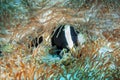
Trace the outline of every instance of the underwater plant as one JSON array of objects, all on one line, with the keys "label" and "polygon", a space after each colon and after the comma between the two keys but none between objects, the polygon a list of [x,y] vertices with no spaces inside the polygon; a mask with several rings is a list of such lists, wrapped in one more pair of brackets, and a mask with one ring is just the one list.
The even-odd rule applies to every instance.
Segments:
[{"label": "underwater plant", "polygon": [[[118,12],[120,8],[112,6],[120,6],[116,5],[110,6],[109,4],[116,4],[116,1],[108,0],[101,0],[100,2],[97,0],[88,0],[93,4],[86,4],[86,0],[78,0],[78,4],[76,0],[67,0],[69,5],[66,7],[67,4],[63,6],[60,6],[60,3],[51,6],[47,6],[50,0],[30,0],[25,0],[18,4],[12,0],[6,1],[8,0],[2,0],[0,7],[1,8],[0,13],[0,32],[1,30],[0,37],[0,49],[2,56],[0,56],[0,80],[120,80],[120,53],[120,32],[119,21],[120,16]],[[61,59],[57,56],[50,55],[51,48],[53,48],[51,44],[51,37],[50,35],[59,24],[67,24],[74,25],[74,28],[78,30],[81,34],[80,35],[80,40],[83,40],[83,43],[76,47],[76,51],[73,53],[69,51],[67,52],[63,51],[63,56]],[[32,48],[28,47],[29,43],[33,44]],[[11,27],[5,28],[6,24]],[[38,37],[39,46],[36,42]],[[86,38],[81,39],[84,35]],[[104,4],[108,3],[108,6]],[[70,5],[69,1],[72,2]],[[80,1],[84,1],[82,2],[79,4]],[[42,2],[39,4],[40,1]],[[42,36],[42,38],[39,37]]]}]

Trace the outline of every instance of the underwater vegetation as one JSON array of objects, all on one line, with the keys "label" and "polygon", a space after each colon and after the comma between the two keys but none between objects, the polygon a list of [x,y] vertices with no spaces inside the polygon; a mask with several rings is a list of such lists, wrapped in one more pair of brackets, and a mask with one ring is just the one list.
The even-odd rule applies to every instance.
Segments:
[{"label": "underwater vegetation", "polygon": [[[95,42],[86,44],[85,46],[80,53],[86,52],[81,56],[78,55],[75,57],[69,55],[65,55],[62,59],[60,59],[57,57],[53,57],[50,55],[44,52],[42,54],[42,49],[38,54],[34,52],[34,53],[30,55],[25,55],[25,52],[24,55],[20,49],[18,52],[17,52],[10,54],[8,58],[7,56],[2,58],[1,58],[0,62],[1,72],[2,73],[0,77],[1,77],[1,79],[16,79],[20,80],[24,79],[33,80],[44,80],[49,79],[49,80],[53,79],[64,80],[73,80],[75,79],[92,80],[90,79],[94,80],[98,79],[99,80],[103,79],[114,80],[114,79],[116,80],[120,78],[120,70],[119,63],[117,60],[118,55],[120,51],[120,50],[116,49],[115,51],[109,52],[106,51],[106,52],[102,54],[102,50],[100,49],[101,51],[101,53],[99,53],[97,49],[104,45],[102,44],[102,40],[98,40]],[[92,49],[88,46],[93,46]],[[36,54],[35,57],[33,54]],[[89,54],[88,52],[89,50]]]},{"label": "underwater vegetation", "polygon": [[[0,3],[0,80],[120,80],[120,23],[120,1],[118,0],[63,0],[59,0],[54,2],[51,0],[13,0],[1,0]],[[75,49],[74,53],[70,51],[65,52],[63,48],[63,55],[61,59],[56,55],[53,56],[52,53],[54,50],[51,44],[51,39],[52,33],[57,27],[57,26],[63,24],[68,24],[73,25],[75,30],[79,31],[79,41],[81,42]]]}]

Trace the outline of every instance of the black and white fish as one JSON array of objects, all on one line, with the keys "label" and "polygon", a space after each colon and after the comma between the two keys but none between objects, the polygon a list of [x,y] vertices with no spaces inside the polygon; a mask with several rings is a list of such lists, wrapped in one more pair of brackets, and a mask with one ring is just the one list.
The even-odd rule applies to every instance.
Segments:
[{"label": "black and white fish", "polygon": [[66,49],[67,51],[75,49],[74,48],[74,46],[78,46],[78,34],[74,28],[73,26],[69,25],[61,25],[53,32],[52,36],[51,41],[52,46],[56,46],[57,49],[56,53],[58,54],[62,51],[60,50]]}]

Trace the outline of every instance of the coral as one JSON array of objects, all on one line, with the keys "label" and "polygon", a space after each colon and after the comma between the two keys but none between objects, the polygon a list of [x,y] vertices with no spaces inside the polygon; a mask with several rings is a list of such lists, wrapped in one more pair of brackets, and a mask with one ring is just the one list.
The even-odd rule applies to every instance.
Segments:
[{"label": "coral", "polygon": [[[1,13],[0,24],[2,30],[0,30],[0,51],[2,51],[3,56],[0,56],[0,79],[3,80],[59,80],[103,80],[119,80],[120,78],[120,46],[120,39],[119,34],[120,36],[119,17],[120,19],[119,11],[120,9],[116,6],[119,6],[119,0],[117,4],[115,1],[109,0],[99,0],[101,1],[95,0],[87,0],[89,1],[93,4],[87,4],[85,0],[80,4],[78,3],[76,4],[77,1],[73,0],[68,0],[68,4],[61,6],[60,7],[60,3],[56,3],[56,4],[51,6],[46,4],[50,4],[48,0],[39,0],[42,1],[38,6],[37,0],[34,0],[37,2],[32,3],[31,3],[32,0],[29,2],[26,2],[26,0],[22,2],[24,4],[15,5],[11,5],[10,7],[11,2],[13,4],[15,3],[11,0],[7,2],[6,3],[2,0],[3,4],[5,4],[6,8],[4,9],[7,9],[3,11],[3,7],[2,8],[3,13]],[[64,53],[64,54],[61,60],[58,56],[53,56],[49,53],[52,51],[50,43],[51,34],[56,27],[58,25],[63,24],[67,24],[74,25],[76,30],[82,34],[85,35],[85,41],[76,48],[76,52],[72,52]],[[43,42],[35,48],[29,48],[28,45],[30,43],[31,39],[33,39],[37,37],[40,38],[38,37],[43,36]],[[22,7],[27,18],[20,16],[25,14],[22,14],[21,15],[21,10],[17,13],[20,7],[20,10]],[[5,11],[12,12],[10,11],[13,10],[13,12],[8,14],[12,15],[10,18],[6,16],[10,16],[4,12]],[[14,15],[18,17],[17,19],[12,19]],[[3,23],[5,23],[8,25],[5,28]],[[27,11],[30,15],[26,15]],[[11,22],[13,22],[14,23],[12,26]],[[69,6],[65,7],[68,5],[69,3]],[[81,0],[79,0],[80,3]],[[17,14],[15,15],[16,12]]]}]

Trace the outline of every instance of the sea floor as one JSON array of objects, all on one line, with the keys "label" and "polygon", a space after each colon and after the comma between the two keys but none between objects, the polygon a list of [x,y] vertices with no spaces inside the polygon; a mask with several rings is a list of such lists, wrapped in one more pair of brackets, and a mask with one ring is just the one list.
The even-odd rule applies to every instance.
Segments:
[{"label": "sea floor", "polygon": [[[77,3],[76,5],[72,3],[67,6],[61,6],[59,2],[54,5],[50,6],[45,6],[39,9],[31,11],[32,12],[30,16],[29,17],[25,16],[23,20],[17,21],[14,20],[13,23],[18,23],[13,27],[9,25],[7,27],[1,28],[0,41],[0,80],[120,80],[120,7],[115,7],[113,3],[112,6],[110,3],[107,5],[102,2],[95,3],[93,0],[93,3],[80,6],[81,7],[76,7]],[[81,34],[80,40],[84,43],[82,43],[76,48],[76,52],[74,53],[70,52],[64,53],[63,57],[60,59],[58,56],[54,55],[50,39],[52,35],[51,36],[52,33],[59,24],[68,24],[73,25],[76,30]],[[43,38],[43,42],[36,48],[27,46],[31,44],[31,40],[37,37],[38,38],[42,36]],[[81,39],[82,36],[83,39]],[[75,7],[70,7],[73,6]]]}]

